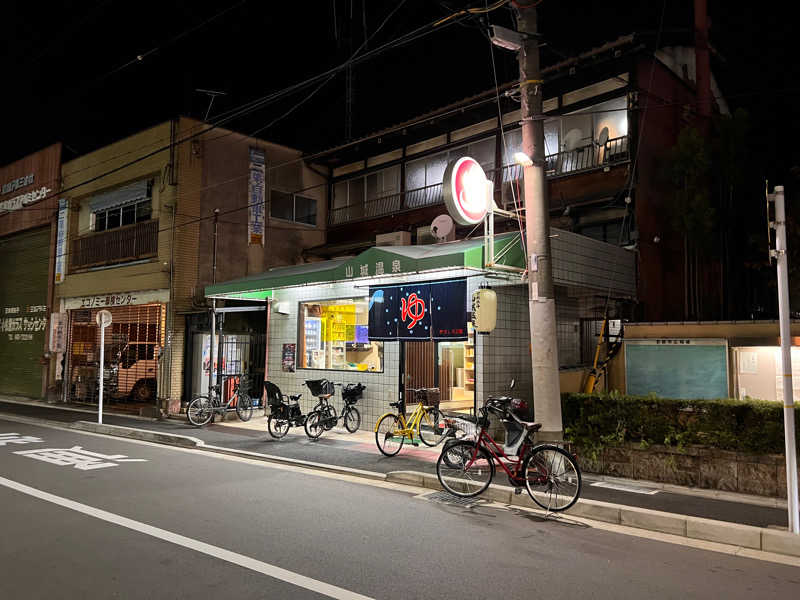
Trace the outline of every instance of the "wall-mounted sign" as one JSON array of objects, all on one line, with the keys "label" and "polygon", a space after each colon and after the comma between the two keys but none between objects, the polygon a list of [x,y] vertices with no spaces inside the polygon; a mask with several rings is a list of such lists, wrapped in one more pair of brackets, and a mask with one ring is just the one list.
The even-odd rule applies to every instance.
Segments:
[{"label": "wall-mounted sign", "polygon": [[66,351],[66,322],[67,313],[52,313],[50,317],[50,325],[49,348],[50,352],[58,353],[62,353]]},{"label": "wall-mounted sign", "polygon": [[248,208],[248,245],[264,245],[265,207],[265,154],[261,149],[250,148]]},{"label": "wall-mounted sign", "polygon": [[44,186],[39,189],[31,191],[0,202],[0,212],[8,211],[9,212],[17,210],[43,199],[51,192],[50,188]]},{"label": "wall-mounted sign", "polygon": [[66,261],[68,226],[68,199],[59,199],[59,205],[57,227],[56,249],[55,258],[55,283],[59,284],[64,281],[66,273]]},{"label": "wall-mounted sign", "polygon": [[164,303],[169,301],[169,290],[146,290],[146,291],[110,293],[105,293],[86,297],[70,298],[65,300],[64,305],[67,310],[83,309],[106,308],[118,306],[138,305],[156,303]]},{"label": "wall-mounted sign", "polygon": [[282,371],[287,372],[295,372],[295,356],[296,344],[283,344],[282,351]]},{"label": "wall-mounted sign", "polygon": [[2,185],[2,195],[16,191],[16,190],[33,184],[35,177],[34,173],[30,173],[26,175],[7,182]]},{"label": "wall-mounted sign", "polygon": [[400,285],[370,286],[368,339],[373,340],[421,340],[425,339],[444,340],[467,339],[466,280],[461,279],[441,282],[417,283],[405,283]]},{"label": "wall-mounted sign", "polygon": [[465,225],[473,225],[482,221],[487,213],[490,196],[485,173],[479,163],[471,157],[462,157],[454,162],[450,163],[445,171],[443,179],[443,193],[446,207],[449,213],[458,224]]}]

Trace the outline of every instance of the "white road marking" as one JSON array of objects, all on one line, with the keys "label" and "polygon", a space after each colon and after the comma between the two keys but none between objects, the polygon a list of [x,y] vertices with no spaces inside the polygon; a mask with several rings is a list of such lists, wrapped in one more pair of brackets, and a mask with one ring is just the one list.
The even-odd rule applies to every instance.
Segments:
[{"label": "white road marking", "polygon": [[653,495],[659,493],[660,490],[656,489],[644,488],[619,484],[603,481],[599,481],[591,484],[592,487],[600,487],[614,490],[647,495]]},{"label": "white road marking", "polygon": [[19,492],[107,522],[127,528],[207,555],[251,570],[331,598],[343,600],[373,600],[372,598],[287,570],[241,554],[119,515],[46,492],[0,476],[0,485]]}]

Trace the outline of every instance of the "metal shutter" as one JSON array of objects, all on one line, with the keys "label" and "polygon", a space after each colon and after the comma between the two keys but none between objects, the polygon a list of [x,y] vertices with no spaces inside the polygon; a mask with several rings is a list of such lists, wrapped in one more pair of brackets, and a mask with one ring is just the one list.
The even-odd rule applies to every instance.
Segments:
[{"label": "metal shutter", "polygon": [[38,398],[42,397],[42,365],[39,360],[43,357],[48,319],[47,299],[50,245],[50,229],[47,228],[6,237],[0,240],[0,358],[0,392],[10,394]]}]

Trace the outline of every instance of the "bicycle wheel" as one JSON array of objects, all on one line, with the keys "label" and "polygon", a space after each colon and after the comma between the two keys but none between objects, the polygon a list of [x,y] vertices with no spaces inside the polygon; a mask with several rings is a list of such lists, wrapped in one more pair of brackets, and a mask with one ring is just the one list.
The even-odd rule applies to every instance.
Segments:
[{"label": "bicycle wheel", "polygon": [[187,418],[190,424],[196,427],[201,427],[207,424],[211,419],[213,414],[213,410],[211,402],[207,397],[201,396],[193,399],[189,404],[187,408]]},{"label": "bicycle wheel", "polygon": [[361,417],[360,413],[356,407],[350,407],[345,411],[343,420],[346,430],[351,433],[355,433],[359,429],[361,422]]},{"label": "bicycle wheel", "polygon": [[523,466],[523,473],[527,490],[534,502],[545,510],[554,512],[566,510],[574,504],[579,498],[582,483],[580,470],[574,458],[566,451],[556,446],[548,445],[541,445],[533,449]]},{"label": "bicycle wheel", "polygon": [[337,422],[338,418],[337,411],[333,405],[329,405],[326,411],[322,417],[324,423],[324,427],[325,431],[333,429]]},{"label": "bicycle wheel", "polygon": [[461,497],[472,497],[480,494],[487,489],[493,478],[495,469],[492,457],[484,448],[478,448],[476,453],[475,443],[468,441],[460,441],[446,447],[440,455],[437,461],[436,468],[437,476],[443,488],[452,494]]},{"label": "bicycle wheel", "polygon": [[285,436],[289,429],[289,422],[275,417],[273,414],[268,417],[267,428],[269,433],[274,439],[279,439]]},{"label": "bicycle wheel", "polygon": [[443,423],[438,408],[433,407],[425,408],[425,410],[422,417],[418,425],[417,433],[422,442],[426,445],[432,447],[438,444],[441,440],[442,427]]},{"label": "bicycle wheel", "polygon": [[307,415],[304,427],[305,432],[310,439],[315,439],[319,438],[325,429],[324,425],[322,423],[322,416],[320,412],[317,411],[313,411]]},{"label": "bicycle wheel", "polygon": [[237,415],[241,421],[246,422],[252,417],[253,409],[252,400],[248,394],[240,392],[237,399],[236,410]]},{"label": "bicycle wheel", "polygon": [[396,455],[402,447],[404,442],[404,436],[396,431],[400,429],[398,416],[390,413],[383,416],[377,424],[375,436],[378,449],[385,455],[390,457]]}]

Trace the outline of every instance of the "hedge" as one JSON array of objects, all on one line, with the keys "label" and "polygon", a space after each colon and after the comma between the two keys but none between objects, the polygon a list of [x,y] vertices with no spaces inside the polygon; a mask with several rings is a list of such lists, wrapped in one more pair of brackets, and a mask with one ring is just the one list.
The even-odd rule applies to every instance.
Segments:
[{"label": "hedge", "polygon": [[[563,394],[562,399],[565,438],[589,451],[597,451],[603,447],[620,445],[627,442],[637,443],[644,447],[655,444],[673,446],[699,445],[725,450],[761,454],[784,454],[783,403],[751,399],[706,399],[690,400],[634,396],[612,393],[598,395],[576,394]],[[800,411],[795,410],[796,433],[800,433]]]}]

